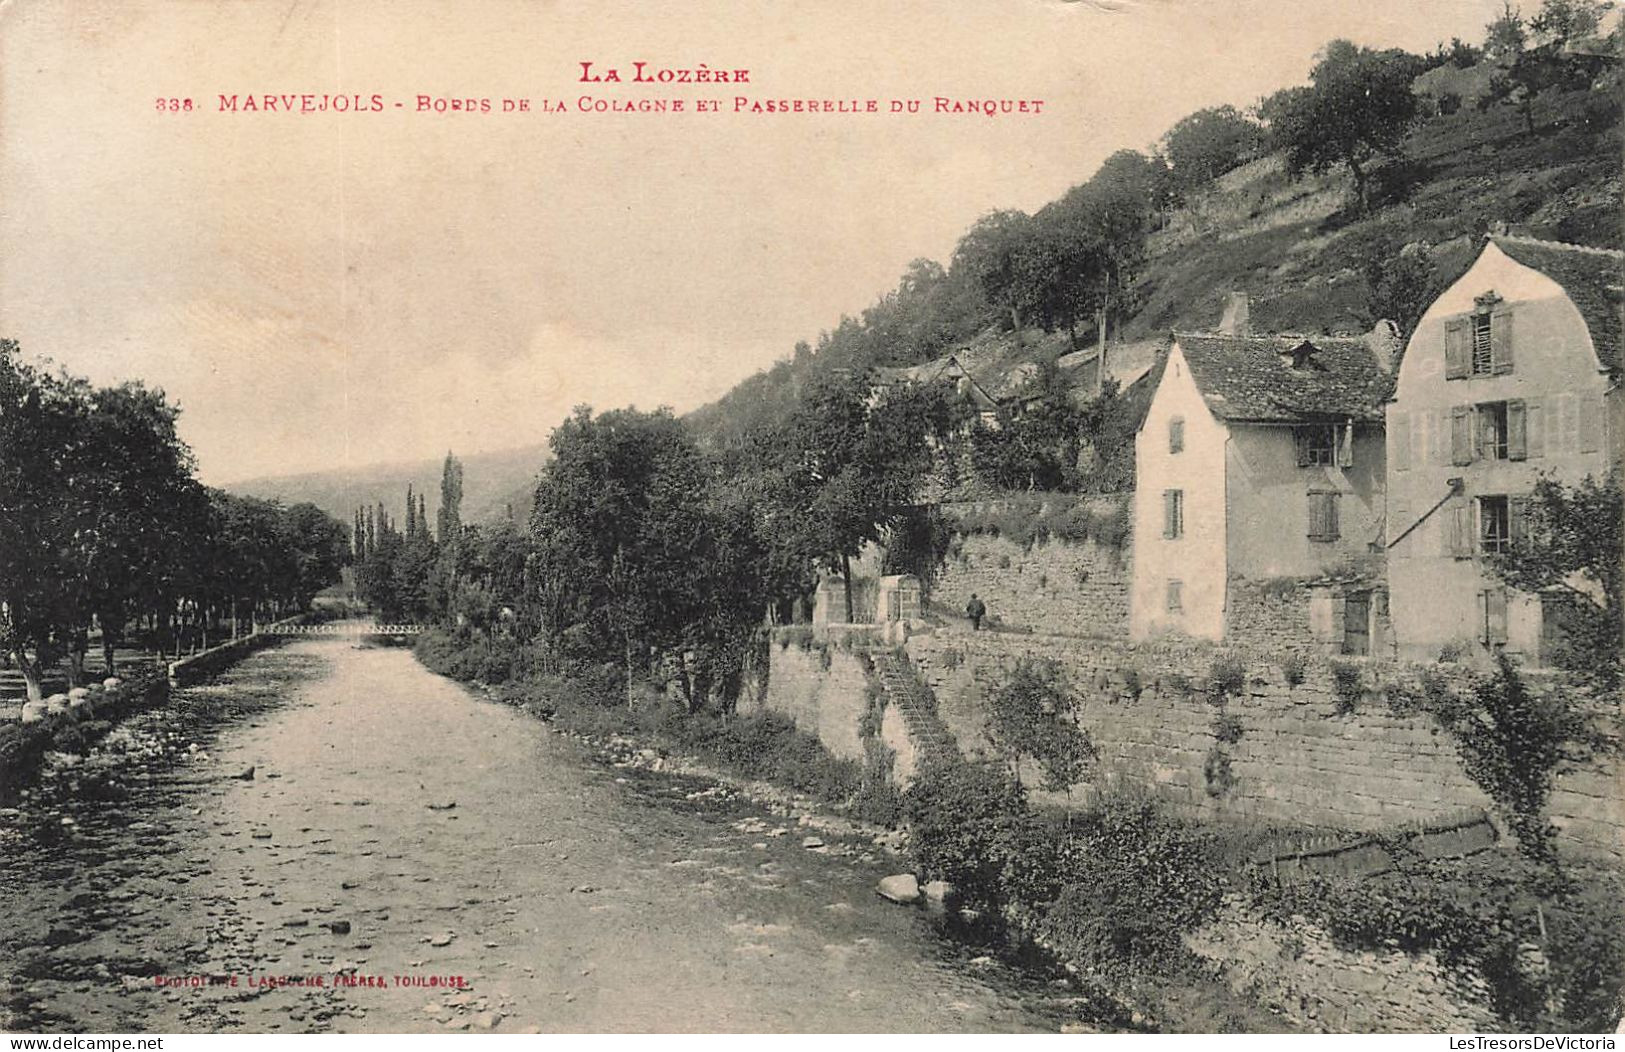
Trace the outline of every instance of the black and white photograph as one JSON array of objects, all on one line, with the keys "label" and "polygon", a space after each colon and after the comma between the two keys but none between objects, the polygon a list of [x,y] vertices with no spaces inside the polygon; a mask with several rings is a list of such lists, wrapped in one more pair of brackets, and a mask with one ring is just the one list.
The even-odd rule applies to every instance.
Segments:
[{"label": "black and white photograph", "polygon": [[1624,11],[1618,0],[691,0],[0,0],[0,1031],[9,1049],[169,1051],[274,1034],[274,1048],[402,1034],[436,1044],[500,1035],[1050,1034],[1116,1042],[1146,1035],[1431,1035],[1430,1048],[1613,1049],[1625,1007],[1625,370]]}]

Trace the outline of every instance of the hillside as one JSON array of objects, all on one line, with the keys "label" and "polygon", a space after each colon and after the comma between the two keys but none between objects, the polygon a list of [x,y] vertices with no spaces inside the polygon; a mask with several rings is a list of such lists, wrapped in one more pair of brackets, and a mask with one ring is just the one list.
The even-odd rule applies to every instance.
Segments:
[{"label": "hillside", "polygon": [[[1515,105],[1472,106],[1474,85],[1493,71],[1445,67],[1419,78],[1413,86],[1429,114],[1410,131],[1403,158],[1374,170],[1371,213],[1358,214],[1349,177],[1340,171],[1292,180],[1279,154],[1262,155],[1225,174],[1159,219],[1149,236],[1135,291],[1136,310],[1113,335],[1138,352],[1175,329],[1209,329],[1217,324],[1230,291],[1248,293],[1253,330],[1303,333],[1367,331],[1378,316],[1398,316],[1398,309],[1372,293],[1370,271],[1390,264],[1409,246],[1426,249],[1431,279],[1411,297],[1423,302],[1465,270],[1491,226],[1504,223],[1517,233],[1604,247],[1621,245],[1620,105],[1611,90],[1546,91],[1535,100],[1533,134]],[[860,320],[844,319],[820,340],[819,354],[801,353],[745,380],[721,399],[688,415],[701,440],[724,445],[747,440],[751,427],[779,418],[818,369],[914,365],[908,346],[888,338],[882,318],[898,296],[892,292]],[[938,355],[975,347],[990,336],[961,331]],[[1143,368],[1142,353],[1114,353],[1111,370]],[[1059,345],[1034,329],[1019,336],[1030,347]],[[1079,342],[1090,347],[1095,336],[1085,330]]]},{"label": "hillside", "polygon": [[[438,507],[443,460],[438,459],[245,480],[225,487],[230,492],[290,503],[308,501],[348,524],[356,506],[382,503],[404,522],[404,497],[408,484],[425,494],[431,523]],[[461,457],[464,467],[463,520],[470,523],[499,520],[507,515],[510,503],[515,517],[522,523],[528,518],[536,475],[550,455],[545,445]]]}]

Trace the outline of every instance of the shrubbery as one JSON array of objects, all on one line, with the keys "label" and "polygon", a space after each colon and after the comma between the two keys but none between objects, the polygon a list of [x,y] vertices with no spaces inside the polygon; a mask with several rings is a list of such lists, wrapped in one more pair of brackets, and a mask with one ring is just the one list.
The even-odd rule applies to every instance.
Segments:
[{"label": "shrubbery", "polygon": [[1270,916],[1284,922],[1299,914],[1323,929],[1345,950],[1433,951],[1444,966],[1479,975],[1488,983],[1494,1010],[1519,1029],[1612,1032],[1620,1018],[1620,992],[1625,985],[1625,888],[1617,876],[1598,877],[1582,889],[1544,895],[1545,872],[1534,864],[1495,851],[1466,859],[1437,860],[1403,859],[1395,870],[1376,879],[1316,877],[1284,887],[1266,886],[1257,893],[1256,903]]},{"label": "shrubbery", "polygon": [[1082,966],[1105,976],[1124,976],[1139,972],[1159,974],[1176,970],[1189,958],[1180,935],[1201,925],[1215,915],[1221,896],[1220,869],[1211,837],[1166,813],[1146,798],[1110,797],[1080,817],[1060,851],[1063,891],[1044,913],[1040,930],[1049,944]]}]

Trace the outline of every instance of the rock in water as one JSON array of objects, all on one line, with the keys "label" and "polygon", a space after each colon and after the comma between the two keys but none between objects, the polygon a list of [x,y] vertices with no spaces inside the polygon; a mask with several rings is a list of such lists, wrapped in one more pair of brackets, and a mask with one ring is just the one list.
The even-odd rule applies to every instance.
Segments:
[{"label": "rock in water", "polygon": [[235,776],[239,780],[253,780],[255,776],[256,767],[251,765]]},{"label": "rock in water", "polygon": [[446,800],[444,801],[435,801],[428,804],[429,809],[436,810],[449,810],[456,807],[455,801]]},{"label": "rock in water", "polygon": [[877,886],[878,894],[894,902],[902,904],[912,904],[920,898],[920,891],[916,877],[912,874],[896,874],[882,879]]}]

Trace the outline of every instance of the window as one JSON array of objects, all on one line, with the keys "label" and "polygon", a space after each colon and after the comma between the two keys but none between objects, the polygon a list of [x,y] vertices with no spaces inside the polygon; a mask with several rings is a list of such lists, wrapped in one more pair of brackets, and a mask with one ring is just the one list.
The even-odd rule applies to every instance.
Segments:
[{"label": "window", "polygon": [[1307,537],[1313,541],[1334,541],[1339,538],[1338,497],[1337,492],[1309,492],[1308,497],[1308,524]]},{"label": "window", "polygon": [[1176,489],[1164,490],[1164,529],[1163,536],[1168,539],[1177,539],[1183,536],[1183,491]]},{"label": "window", "polygon": [[1169,422],[1169,454],[1176,454],[1182,452],[1184,445],[1184,421],[1182,417],[1174,417]]},{"label": "window", "polygon": [[1309,425],[1296,428],[1295,433],[1298,452],[1298,462],[1300,466],[1333,465],[1337,460],[1337,428],[1333,425]]},{"label": "window", "polygon": [[1169,579],[1166,583],[1165,597],[1166,601],[1166,611],[1171,612],[1182,612],[1182,581]]},{"label": "window", "polygon": [[1511,519],[1509,501],[1506,496],[1486,496],[1479,498],[1479,522],[1480,550],[1487,554],[1505,552],[1511,545]]},{"label": "window", "polygon": [[1508,410],[1506,402],[1481,403],[1476,407],[1477,427],[1476,453],[1481,459],[1508,460]]},{"label": "window", "polygon": [[1513,313],[1494,292],[1488,292],[1476,298],[1474,311],[1448,320],[1445,327],[1445,379],[1456,379],[1507,374],[1513,371]]},{"label": "window", "polygon": [[1471,375],[1491,375],[1493,370],[1491,316],[1487,311],[1472,315]]}]

